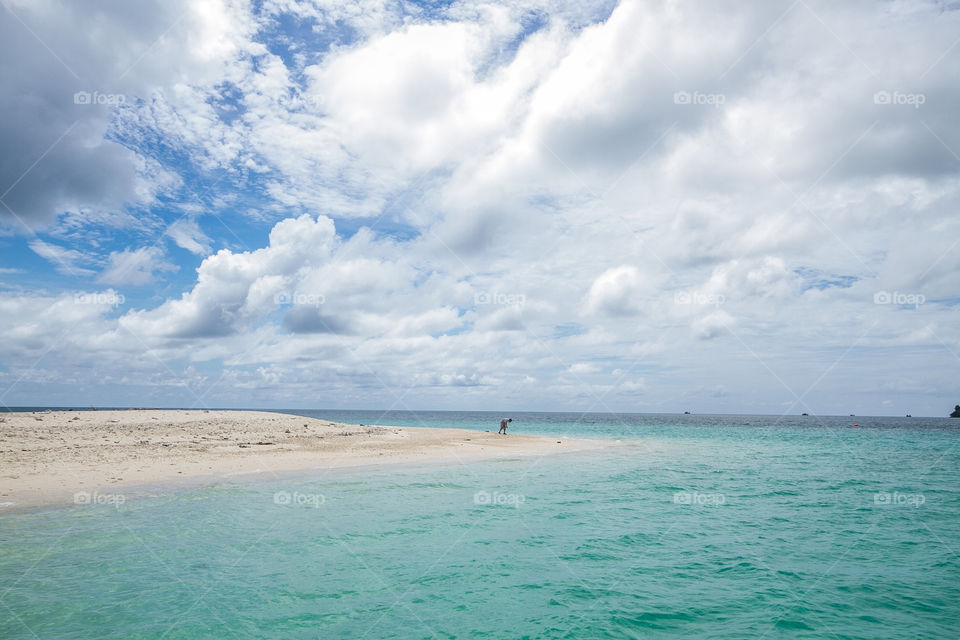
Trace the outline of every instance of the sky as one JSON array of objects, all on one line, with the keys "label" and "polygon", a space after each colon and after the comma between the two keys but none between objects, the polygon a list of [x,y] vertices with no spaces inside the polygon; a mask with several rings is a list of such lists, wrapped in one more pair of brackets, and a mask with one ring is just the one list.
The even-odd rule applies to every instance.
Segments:
[{"label": "sky", "polygon": [[3,406],[100,406],[505,410],[946,416],[960,398],[960,2],[802,0],[761,2],[511,0],[501,3],[307,0],[107,0],[93,4],[50,0],[1,0],[0,21],[0,400]]}]

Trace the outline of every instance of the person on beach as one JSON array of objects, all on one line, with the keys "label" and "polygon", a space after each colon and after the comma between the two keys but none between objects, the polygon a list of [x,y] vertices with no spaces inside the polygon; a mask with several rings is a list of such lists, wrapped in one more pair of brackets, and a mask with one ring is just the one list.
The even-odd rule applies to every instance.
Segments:
[{"label": "person on beach", "polygon": [[500,423],[500,429],[497,434],[506,434],[507,424],[511,422],[512,422],[512,418],[510,419],[502,419]]}]

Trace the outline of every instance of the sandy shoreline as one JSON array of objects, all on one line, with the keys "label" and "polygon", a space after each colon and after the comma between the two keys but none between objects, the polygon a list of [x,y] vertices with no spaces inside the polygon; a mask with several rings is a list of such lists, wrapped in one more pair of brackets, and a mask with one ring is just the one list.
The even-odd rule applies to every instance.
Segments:
[{"label": "sandy shoreline", "polygon": [[368,465],[446,461],[452,463],[507,456],[542,455],[607,446],[601,442],[467,430],[353,425],[293,415],[252,411],[165,410],[112,410],[104,411],[51,411],[0,414],[0,513],[24,507],[74,504],[76,495],[118,493],[120,488],[183,482],[189,480],[214,482],[249,473],[276,473],[307,469],[334,469]]}]

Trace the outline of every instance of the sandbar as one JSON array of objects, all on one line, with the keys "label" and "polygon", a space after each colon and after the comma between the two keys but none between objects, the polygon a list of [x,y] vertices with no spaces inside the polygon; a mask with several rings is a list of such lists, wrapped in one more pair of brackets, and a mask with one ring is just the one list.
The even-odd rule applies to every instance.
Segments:
[{"label": "sandbar", "polygon": [[16,508],[72,504],[94,493],[120,492],[121,488],[170,483],[192,479],[215,481],[251,473],[275,473],[306,469],[331,469],[400,463],[467,462],[487,458],[542,455],[604,447],[603,441],[564,438],[450,428],[425,428],[357,425],[266,411],[134,409],[122,410],[13,412],[0,414],[0,514]]}]

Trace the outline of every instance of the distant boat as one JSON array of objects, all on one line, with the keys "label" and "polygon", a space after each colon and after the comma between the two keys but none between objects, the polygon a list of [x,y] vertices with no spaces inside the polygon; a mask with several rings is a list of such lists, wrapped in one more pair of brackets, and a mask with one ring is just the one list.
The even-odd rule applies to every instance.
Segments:
[{"label": "distant boat", "polygon": [[855,414],[850,414],[849,413],[850,417],[855,417]]},{"label": "distant boat", "polygon": [[910,414],[906,414],[906,416],[904,417],[912,418],[912,415]]},{"label": "distant boat", "polygon": [[805,416],[809,416],[809,414],[807,413],[803,413],[800,415]]},{"label": "distant boat", "polygon": [[690,412],[688,411],[684,411],[684,415],[690,415]]}]

